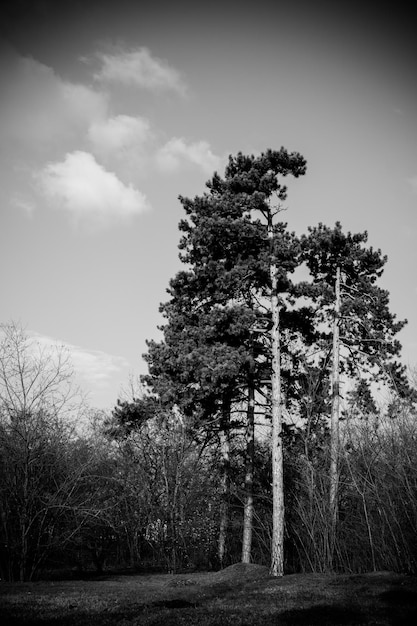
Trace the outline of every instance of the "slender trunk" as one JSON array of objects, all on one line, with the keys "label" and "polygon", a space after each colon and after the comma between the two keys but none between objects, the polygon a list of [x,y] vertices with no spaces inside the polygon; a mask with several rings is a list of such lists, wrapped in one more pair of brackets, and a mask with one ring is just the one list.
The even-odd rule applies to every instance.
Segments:
[{"label": "slender trunk", "polygon": [[252,538],[253,530],[253,515],[254,511],[253,496],[253,482],[254,460],[254,438],[255,434],[254,427],[255,397],[255,390],[253,380],[253,364],[252,362],[248,385],[248,400],[247,413],[246,436],[245,480],[245,497],[243,527],[242,554],[242,563],[250,563],[251,559]]},{"label": "slender trunk", "polygon": [[26,526],[25,523],[23,523],[21,529],[21,542],[19,560],[19,581],[23,583],[26,579],[27,552]]},{"label": "slender trunk", "polygon": [[339,418],[340,402],[339,375],[340,348],[339,327],[341,302],[340,289],[340,284],[341,280],[340,271],[340,267],[337,267],[336,273],[335,292],[335,304],[333,330],[332,366],[331,383],[331,396],[332,400],[331,415],[330,458],[330,471],[329,475],[330,481],[329,501],[330,511],[329,563],[329,566],[332,570],[336,536],[336,532],[338,512],[339,454]]},{"label": "slender trunk", "polygon": [[0,517],[2,529],[0,536],[2,540],[0,546],[0,575],[1,579],[9,581],[12,577],[8,552],[9,539],[8,536],[8,525],[7,516],[1,502],[0,503]]},{"label": "slender trunk", "polygon": [[277,289],[277,269],[272,254],[273,229],[272,224],[272,213],[268,217],[268,234],[271,244],[271,261],[270,265],[271,287],[271,300],[272,328],[271,332],[272,346],[271,398],[272,428],[272,484],[273,506],[273,517],[271,555],[271,563],[270,572],[272,576],[282,576],[284,567],[284,499],[283,466],[282,429],[282,410],[280,358],[280,313]]},{"label": "slender trunk", "polygon": [[[29,466],[30,462],[28,449],[26,449],[24,453],[22,485],[22,504],[20,524],[20,543],[19,566],[19,581],[22,582],[26,580],[28,565],[28,539],[27,535],[28,531],[29,509]],[[27,442],[24,443],[27,447]]]},{"label": "slender trunk", "polygon": [[170,536],[171,544],[171,555],[170,572],[175,574],[177,570],[177,552],[176,547],[177,543],[176,530],[176,519],[175,512],[172,508],[169,515],[169,522],[171,530],[170,532],[171,538]]},{"label": "slender trunk", "polygon": [[223,411],[219,434],[220,440],[221,464],[221,493],[220,520],[218,550],[218,556],[220,567],[224,566],[226,554],[227,535],[229,523],[230,480],[230,443],[229,434],[230,412],[230,402],[224,402],[222,411]]}]

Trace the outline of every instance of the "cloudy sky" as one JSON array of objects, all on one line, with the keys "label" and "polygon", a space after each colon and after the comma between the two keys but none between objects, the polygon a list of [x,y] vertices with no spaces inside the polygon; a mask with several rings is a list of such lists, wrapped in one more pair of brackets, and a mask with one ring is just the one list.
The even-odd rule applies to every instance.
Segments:
[{"label": "cloudy sky", "polygon": [[299,234],[320,221],[332,226],[339,219],[346,230],[369,232],[369,242],[390,257],[382,283],[391,293],[391,309],[410,322],[401,335],[405,364],[417,365],[417,84],[417,49],[412,15],[397,2],[374,12],[366,2],[227,2],[98,1],[15,0],[1,10],[0,81],[0,322],[19,321],[43,341],[56,341],[69,347],[77,373],[94,406],[111,407],[129,376],[146,372],[142,357],[146,339],[158,338],[158,304],[165,299],[168,282],[178,269],[178,222],[183,216],[177,197],[200,195],[214,170],[222,171],[228,153],[258,153],[268,148],[298,150],[308,161],[308,175],[289,185],[286,220]]}]

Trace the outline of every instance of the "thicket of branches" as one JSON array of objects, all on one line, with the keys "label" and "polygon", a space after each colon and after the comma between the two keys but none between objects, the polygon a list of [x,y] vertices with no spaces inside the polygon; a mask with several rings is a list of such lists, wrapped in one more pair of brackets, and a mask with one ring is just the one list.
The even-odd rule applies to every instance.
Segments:
[{"label": "thicket of branches", "polygon": [[[148,342],[148,374],[142,378],[141,392],[119,401],[110,415],[87,410],[76,399],[70,366],[64,351],[45,352],[15,324],[2,326],[0,349],[0,577],[25,580],[55,569],[158,568],[168,571],[223,567],[240,560],[271,565],[271,573],[380,570],[417,572],[417,464],[415,390],[399,360],[401,346],[396,336],[404,325],[389,309],[389,294],[377,285],[387,259],[367,244],[367,233],[345,233],[338,222],[333,228],[320,224],[298,238],[279,218],[287,191],[280,178],[305,174],[305,162],[301,155],[280,150],[258,156],[231,156],[223,178],[216,174],[207,184],[208,192],[192,200],[180,198],[187,216],[180,224],[180,253],[185,266],[169,283],[169,300],[160,306],[164,317],[161,342]],[[390,401],[377,408],[372,392],[377,382],[390,392]],[[84,411],[84,431],[73,427]],[[297,282],[293,273],[302,267],[304,279]]]},{"label": "thicket of branches", "polygon": [[[0,488],[1,534],[1,579],[30,579],[39,576],[77,575],[89,569],[128,568],[173,571],[219,568],[218,544],[223,492],[220,443],[217,434],[207,441],[204,431],[196,431],[182,414],[152,406],[152,417],[143,412],[143,400],[120,402],[112,417],[98,414],[88,433],[76,434],[47,412],[12,423],[2,404],[0,439],[2,482]],[[414,413],[400,406],[366,414],[357,403],[351,405],[342,423],[339,515],[335,552],[335,570],[347,572],[386,570],[416,572],[417,466],[417,423]],[[328,570],[329,508],[329,431],[325,416],[316,422],[313,415],[309,424],[284,430],[284,477],[286,508],[285,545],[285,572]],[[263,421],[256,429],[254,457],[252,562],[269,565],[272,522],[270,438],[268,423]],[[236,412],[236,427],[230,437],[229,520],[223,567],[241,559],[246,494],[245,479],[245,429],[237,425],[246,412]],[[130,420],[120,419],[129,411]]]}]

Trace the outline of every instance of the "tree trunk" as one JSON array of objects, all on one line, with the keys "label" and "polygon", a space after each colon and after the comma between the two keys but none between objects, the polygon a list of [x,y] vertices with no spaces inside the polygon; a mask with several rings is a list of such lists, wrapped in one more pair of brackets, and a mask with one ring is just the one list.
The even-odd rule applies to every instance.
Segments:
[{"label": "tree trunk", "polygon": [[242,552],[242,563],[251,563],[252,536],[253,532],[253,515],[254,511],[253,498],[253,482],[254,460],[254,439],[255,435],[254,428],[255,398],[255,390],[252,377],[253,365],[251,365],[251,371],[248,384],[248,401],[247,414],[246,437],[245,474],[245,499],[244,508],[243,529]]},{"label": "tree trunk", "polygon": [[333,569],[333,561],[336,537],[336,532],[338,512],[339,454],[339,420],[340,400],[339,377],[340,345],[339,330],[341,299],[340,290],[341,274],[338,266],[336,272],[335,293],[335,302],[333,330],[332,366],[331,383],[331,396],[332,400],[331,415],[330,456],[330,465],[329,480],[330,484],[329,495],[330,519],[329,554],[329,568]]},{"label": "tree trunk", "polygon": [[19,567],[19,581],[22,582],[26,580],[28,565],[28,534],[29,504],[29,474],[30,458],[28,448],[28,442],[25,440],[25,447],[23,463],[22,492],[22,501],[20,527],[20,542]]},{"label": "tree trunk", "polygon": [[1,502],[0,503],[0,515],[1,525],[2,529],[0,533],[0,537],[1,541],[0,546],[0,579],[8,581],[12,579],[11,565],[8,550],[9,542],[8,533],[8,529],[7,516]]},{"label": "tree trunk", "polygon": [[227,535],[229,523],[230,482],[230,443],[229,434],[230,412],[230,402],[223,402],[223,413],[219,433],[220,441],[221,463],[221,493],[220,520],[218,550],[218,556],[220,567],[224,567],[226,552]]},{"label": "tree trunk", "polygon": [[277,270],[273,255],[272,245],[273,239],[272,215],[271,212],[268,216],[268,234],[271,244],[271,261],[270,265],[271,287],[271,301],[272,327],[271,333],[272,345],[271,399],[272,429],[272,485],[273,507],[271,558],[270,572],[272,576],[282,576],[284,567],[284,495],[283,472],[282,425],[282,410],[280,356],[280,317],[279,302],[277,290]]}]

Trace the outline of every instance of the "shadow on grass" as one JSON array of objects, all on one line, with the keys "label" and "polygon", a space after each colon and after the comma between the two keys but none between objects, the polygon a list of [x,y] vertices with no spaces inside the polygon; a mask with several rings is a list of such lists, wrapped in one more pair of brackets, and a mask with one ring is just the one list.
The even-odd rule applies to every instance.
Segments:
[{"label": "shadow on grass", "polygon": [[396,588],[398,589],[390,589],[381,593],[380,595],[380,599],[394,606],[403,606],[412,605],[417,607],[417,591],[407,590],[409,589]]},{"label": "shadow on grass", "polygon": [[1,626],[63,626],[193,626],[311,626],[365,626],[370,625],[405,626],[417,624],[417,612],[416,607],[398,611],[389,606],[385,610],[377,609],[373,614],[346,606],[339,606],[323,604],[303,609],[293,609],[261,616],[252,611],[244,617],[239,611],[194,605],[184,602],[167,601],[138,606],[127,611],[103,611],[94,615],[81,612],[46,618],[25,616],[23,620],[17,616],[1,618]]},{"label": "shadow on grass", "polygon": [[0,626],[231,626],[404,626],[417,623],[417,579],[389,573],[357,576],[296,575],[277,580],[269,578],[267,569],[259,566],[243,567],[239,564],[217,573],[193,574],[179,576],[119,577],[102,581],[92,580],[82,584],[66,583],[24,584],[0,586]]},{"label": "shadow on grass", "polygon": [[279,626],[327,626],[346,625],[350,626],[368,623],[365,617],[360,611],[352,609],[348,607],[341,607],[324,604],[304,609],[294,609],[282,612],[279,616]]},{"label": "shadow on grass", "polygon": [[92,613],[74,610],[73,612],[67,610],[65,614],[58,616],[32,616],[26,612],[21,611],[14,614],[9,614],[1,612],[0,626],[113,626],[114,624],[126,626],[134,626],[142,624],[163,624],[169,626],[176,623],[176,618],[181,613],[180,623],[184,624],[183,617],[190,617],[185,623],[194,624],[192,617],[198,604],[180,599],[162,600],[134,606],[120,610],[106,610],[96,613]]}]

